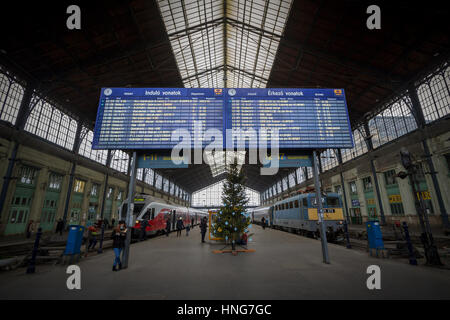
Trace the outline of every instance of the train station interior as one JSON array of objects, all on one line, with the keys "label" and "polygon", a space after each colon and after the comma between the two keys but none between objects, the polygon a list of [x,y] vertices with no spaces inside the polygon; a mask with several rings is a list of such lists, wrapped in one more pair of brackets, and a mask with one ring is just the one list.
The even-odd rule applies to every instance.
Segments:
[{"label": "train station interior", "polygon": [[[14,4],[2,13],[0,49],[0,299],[271,300],[338,299],[450,299],[450,46],[449,9],[407,1],[257,0],[131,0],[65,1]],[[274,174],[264,175],[265,163],[251,163],[250,148],[212,152],[201,146],[203,162],[175,165],[155,161],[168,158],[171,138],[161,131],[161,141],[168,141],[166,148],[144,141],[144,124],[152,123],[153,133],[169,124],[168,116],[158,123],[152,121],[163,113],[176,114],[178,108],[167,103],[158,108],[153,95],[175,95],[179,92],[192,96],[212,93],[210,98],[191,98],[185,116],[219,125],[220,130],[239,127],[234,120],[250,109],[256,113],[239,122],[242,127],[258,116],[261,128],[271,95],[296,95],[277,102],[276,111],[290,110],[290,101],[304,101],[311,91],[319,102],[329,91],[334,95],[321,106],[336,111],[343,100],[342,140],[323,136],[319,127],[341,128],[338,122],[317,105],[307,112],[316,118],[318,134],[295,136],[311,120],[284,117],[279,127],[290,127],[289,136],[280,134],[280,165]],[[123,122],[117,132],[128,130],[127,136],[104,136],[103,125],[116,119],[113,111],[122,106],[146,111],[143,123]],[[81,289],[70,287],[68,265],[81,269]],[[141,89],[146,98],[133,107],[125,101]],[[231,182],[246,201],[236,205]],[[266,94],[266,101],[239,96]],[[235,116],[232,101],[241,101],[240,111]],[[228,220],[235,222],[237,235],[228,229]],[[122,137],[133,146],[119,147]],[[145,141],[156,141],[158,134],[151,134]],[[303,139],[313,139],[307,147],[301,144]],[[246,224],[236,223],[235,214]],[[351,147],[343,144],[348,135]],[[216,115],[208,116],[216,105]]]}]

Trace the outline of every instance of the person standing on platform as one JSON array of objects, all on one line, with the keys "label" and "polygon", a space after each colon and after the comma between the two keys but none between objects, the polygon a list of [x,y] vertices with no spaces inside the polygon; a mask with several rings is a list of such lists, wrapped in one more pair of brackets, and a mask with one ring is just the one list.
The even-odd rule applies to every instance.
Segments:
[{"label": "person standing on platform", "polygon": [[171,224],[170,217],[168,217],[166,221],[166,236],[168,237],[171,230]]},{"label": "person standing on platform", "polygon": [[177,237],[180,236],[181,236],[181,231],[183,227],[183,223],[182,218],[181,216],[177,221],[176,225],[177,231]]},{"label": "person standing on platform", "polygon": [[264,231],[266,226],[266,221],[264,217],[263,216],[261,220],[263,229]]},{"label": "person standing on platform", "polygon": [[58,219],[57,226],[56,224],[56,229],[55,233],[58,233],[58,231],[61,237],[62,235],[62,233],[64,228],[64,224],[62,219]]},{"label": "person standing on platform", "polygon": [[191,221],[191,227],[193,230],[194,226],[194,218],[192,218]]},{"label": "person standing on platform", "polygon": [[206,242],[204,241],[206,240],[204,240],[207,229],[207,218],[205,217],[203,217],[200,224],[200,227],[202,239],[202,243]]},{"label": "person standing on platform", "polygon": [[122,267],[121,261],[120,259],[120,255],[122,251],[125,246],[125,242],[126,238],[127,230],[125,223],[125,221],[121,220],[116,228],[114,228],[111,236],[113,240],[113,249],[115,254],[115,258],[112,269],[113,271],[117,271],[117,264],[119,267],[119,271]]},{"label": "person standing on platform", "polygon": [[146,228],[148,225],[148,220],[144,219],[145,220],[142,220],[141,224],[141,228],[140,241],[142,241],[146,239]]},{"label": "person standing on platform", "polygon": [[30,220],[30,221],[27,226],[26,235],[26,236],[28,240],[31,236],[33,232],[34,234],[35,228],[35,224],[33,220]]}]

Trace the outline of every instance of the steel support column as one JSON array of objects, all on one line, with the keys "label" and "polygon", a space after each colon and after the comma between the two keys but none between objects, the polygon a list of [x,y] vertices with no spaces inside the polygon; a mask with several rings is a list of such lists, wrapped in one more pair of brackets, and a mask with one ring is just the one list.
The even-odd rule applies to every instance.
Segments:
[{"label": "steel support column", "polygon": [[131,228],[133,224],[134,219],[133,215],[134,211],[134,197],[136,181],[136,170],[137,172],[136,164],[136,160],[137,156],[136,152],[133,152],[131,164],[130,169],[131,173],[128,191],[127,204],[127,208],[126,223],[127,229],[126,240],[122,258],[122,268],[126,269],[128,266],[129,255],[131,240],[131,232],[132,232]]},{"label": "steel support column", "polygon": [[318,221],[320,225],[320,235],[322,248],[323,260],[324,263],[329,264],[330,262],[329,258],[325,223],[323,215],[322,203],[322,199],[321,188],[319,178],[319,168],[317,156],[317,152],[313,150],[313,158],[314,172],[313,172],[315,187],[316,200],[317,206]]},{"label": "steel support column", "polygon": [[79,148],[81,144],[82,138],[83,140],[82,133],[82,127],[83,127],[81,123],[77,123],[77,128],[73,149],[72,151],[74,159],[73,158],[71,170],[69,178],[69,183],[67,191],[64,209],[63,218],[63,225],[65,228],[67,219],[68,211],[69,206],[72,192],[74,176],[77,163],[76,159],[77,157],[77,153],[79,152]]},{"label": "steel support column", "polygon": [[381,196],[378,179],[376,170],[373,158],[372,157],[373,146],[372,139],[370,133],[370,129],[367,121],[365,121],[363,126],[364,128],[365,134],[363,135],[367,145],[368,151],[368,155],[370,160],[370,164],[375,187],[376,193],[377,198],[380,211],[380,216],[381,222],[380,220],[381,225],[385,225],[386,221]]},{"label": "steel support column", "polygon": [[335,152],[338,159],[339,168],[341,184],[341,188],[343,196],[344,202],[344,208],[346,216],[347,223],[350,224],[350,219],[349,215],[347,199],[346,195],[345,182],[343,176],[343,166],[341,150],[337,148],[336,152]]}]

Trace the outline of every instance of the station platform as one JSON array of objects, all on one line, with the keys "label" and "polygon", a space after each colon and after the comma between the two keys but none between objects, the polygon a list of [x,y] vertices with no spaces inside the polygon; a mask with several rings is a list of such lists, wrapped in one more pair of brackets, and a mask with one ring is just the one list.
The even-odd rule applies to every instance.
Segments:
[{"label": "station platform", "polygon": [[[411,266],[402,261],[370,257],[365,251],[351,250],[339,245],[329,244],[330,264],[323,264],[320,241],[281,231],[270,229],[263,230],[254,224],[251,230],[254,234],[248,247],[256,252],[239,253],[237,257],[227,253],[213,253],[213,251],[223,248],[223,244],[209,242],[201,244],[199,227],[195,227],[187,237],[184,230],[179,238],[172,232],[169,237],[161,236],[133,244],[130,253],[129,267],[116,273],[111,270],[114,257],[113,250],[107,250],[102,254],[82,259],[78,264],[81,269],[81,290],[68,290],[66,286],[67,277],[66,266],[37,265],[35,274],[28,275],[23,268],[0,274],[0,299],[178,299],[182,300],[213,299],[266,299],[270,300],[293,299],[450,299],[450,270],[421,266]],[[367,269],[369,265],[378,265],[381,269],[381,290],[368,290],[366,283],[368,278]]]}]

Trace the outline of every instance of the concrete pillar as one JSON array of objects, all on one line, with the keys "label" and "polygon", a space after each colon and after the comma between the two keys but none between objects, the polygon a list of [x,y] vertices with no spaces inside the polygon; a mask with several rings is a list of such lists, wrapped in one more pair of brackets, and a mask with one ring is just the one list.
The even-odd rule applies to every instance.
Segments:
[{"label": "concrete pillar", "polygon": [[[447,164],[447,162],[443,154],[439,154],[437,150],[433,150],[433,161],[435,165],[435,169],[439,174],[436,175],[439,184],[441,189],[442,195],[450,195],[450,169]],[[447,212],[450,212],[450,197],[444,197],[443,198],[444,205],[446,208]],[[431,140],[429,144],[433,145],[433,140]],[[450,139],[450,133],[449,133],[447,139]]]},{"label": "concrete pillar", "polygon": [[[0,220],[1,221],[0,228],[0,234],[3,234],[7,224],[9,216],[10,205],[16,188],[17,179],[11,179],[8,183],[8,187],[5,191],[5,197],[4,204],[2,208]],[[15,142],[11,142],[8,147],[7,155],[6,159],[10,159],[13,152],[15,146]],[[11,176],[13,177],[17,177],[19,172],[18,166],[13,166]],[[7,161],[5,161],[5,165],[7,168]],[[18,153],[20,153],[20,149],[19,151]]]},{"label": "concrete pillar", "polygon": [[119,187],[115,187],[113,193],[112,200],[111,213],[111,217],[109,221],[111,224],[111,219],[114,218],[117,220],[117,218],[116,213],[118,209],[117,202],[117,198],[119,191],[120,188]]},{"label": "concrete pillar", "polygon": [[30,216],[29,220],[33,220],[38,226],[41,218],[42,211],[46,190],[48,186],[49,176],[49,172],[47,167],[43,167],[38,171],[35,185],[35,189],[31,206],[30,211]]},{"label": "concrete pillar", "polygon": [[363,217],[364,217],[366,221],[368,217],[368,211],[366,202],[364,194],[364,191],[362,179],[356,179],[355,182],[357,187],[358,199],[360,203],[361,215]]},{"label": "concrete pillar", "polygon": [[61,185],[60,193],[58,201],[58,205],[55,216],[55,221],[58,221],[58,219],[62,219],[64,214],[64,205],[66,200],[68,188],[69,186],[70,174],[71,164],[70,162],[66,162],[67,166],[67,171],[66,169],[67,174],[63,175]]},{"label": "concrete pillar", "polygon": [[85,184],[85,188],[84,188],[82,205],[81,212],[81,225],[86,225],[87,220],[88,216],[89,200],[89,193],[92,187],[92,181],[89,179],[88,179]]},{"label": "concrete pillar", "polygon": [[[408,224],[414,224],[418,225],[418,220],[417,213],[415,205],[415,200],[410,183],[410,180],[407,178],[403,179],[397,178],[397,182],[402,200],[403,207]],[[404,167],[397,167],[397,170],[404,171]]]}]

